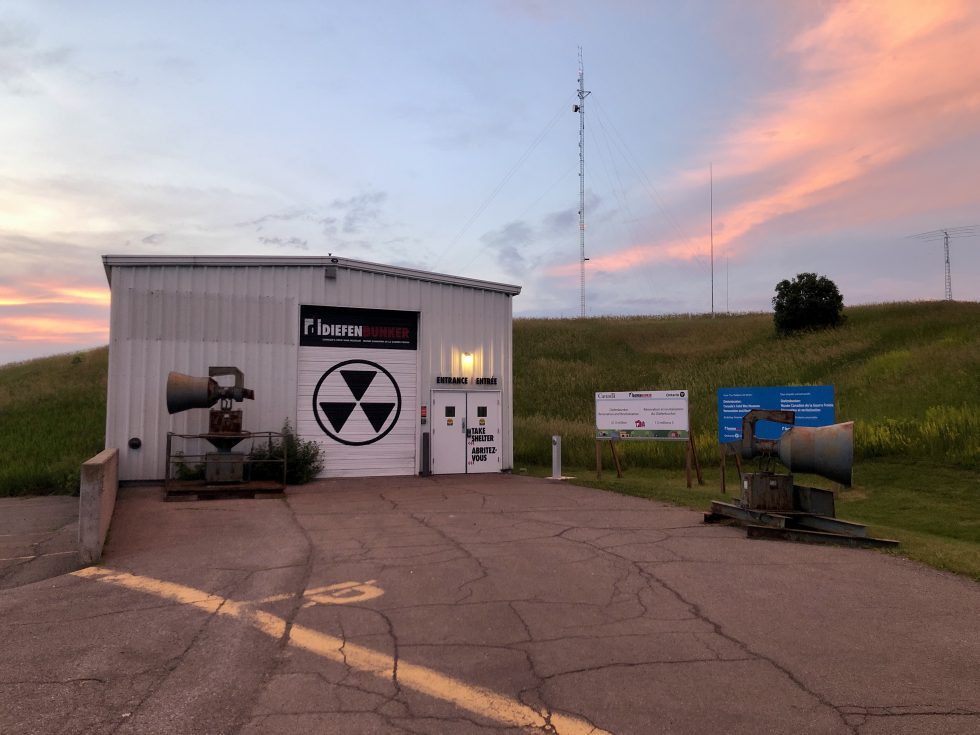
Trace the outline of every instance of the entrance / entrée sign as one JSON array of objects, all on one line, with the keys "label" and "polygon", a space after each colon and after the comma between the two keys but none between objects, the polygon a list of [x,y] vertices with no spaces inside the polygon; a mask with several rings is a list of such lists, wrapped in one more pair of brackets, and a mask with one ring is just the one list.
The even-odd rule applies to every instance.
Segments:
[{"label": "entrance / entr\u00e9e sign", "polygon": [[[742,417],[752,409],[790,410],[795,412],[795,425],[811,427],[826,426],[836,423],[834,404],[834,385],[821,385],[817,386],[798,386],[723,388],[718,389],[719,442],[723,444],[742,441]],[[763,439],[777,439],[793,426],[760,420],[755,427],[756,437]]]},{"label": "entrance / entr\u00e9e sign", "polygon": [[300,305],[300,346],[415,350],[417,346],[418,326],[418,315],[414,312],[307,305]]},{"label": "entrance / entr\u00e9e sign", "polygon": [[[471,384],[471,380],[469,377],[455,376],[436,376],[435,381],[437,385],[442,385],[446,384],[455,385],[467,385]],[[473,385],[490,385],[494,386],[498,385],[498,378],[494,376],[489,377],[476,377],[472,379]]]},{"label": "entrance / entr\u00e9e sign", "polygon": [[687,441],[689,436],[689,419],[688,390],[669,390],[663,391],[600,392],[595,393],[596,407],[596,439],[635,440]]}]

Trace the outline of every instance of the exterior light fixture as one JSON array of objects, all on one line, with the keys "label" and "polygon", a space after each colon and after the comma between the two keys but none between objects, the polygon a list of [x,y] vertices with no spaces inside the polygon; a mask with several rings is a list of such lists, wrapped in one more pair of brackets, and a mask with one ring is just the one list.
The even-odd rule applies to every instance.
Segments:
[{"label": "exterior light fixture", "polygon": [[472,352],[463,352],[461,355],[461,366],[463,371],[468,373],[472,371],[474,361]]}]

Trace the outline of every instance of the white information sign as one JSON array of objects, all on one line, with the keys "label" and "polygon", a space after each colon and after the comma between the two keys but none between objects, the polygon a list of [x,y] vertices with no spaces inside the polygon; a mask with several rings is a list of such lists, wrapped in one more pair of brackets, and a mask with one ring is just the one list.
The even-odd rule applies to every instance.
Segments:
[{"label": "white information sign", "polygon": [[628,440],[688,441],[689,435],[688,390],[669,390],[662,391],[597,392],[595,396],[596,404],[596,439]]}]

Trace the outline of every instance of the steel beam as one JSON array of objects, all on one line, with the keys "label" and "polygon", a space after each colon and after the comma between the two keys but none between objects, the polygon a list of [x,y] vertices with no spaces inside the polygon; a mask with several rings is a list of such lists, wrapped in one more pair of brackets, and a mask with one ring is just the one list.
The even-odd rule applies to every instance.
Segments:
[{"label": "steel beam", "polygon": [[888,548],[897,546],[899,542],[894,540],[855,536],[844,534],[788,528],[778,528],[755,525],[748,525],[746,529],[748,538],[785,540],[803,543],[835,545],[854,547],[869,547]]}]

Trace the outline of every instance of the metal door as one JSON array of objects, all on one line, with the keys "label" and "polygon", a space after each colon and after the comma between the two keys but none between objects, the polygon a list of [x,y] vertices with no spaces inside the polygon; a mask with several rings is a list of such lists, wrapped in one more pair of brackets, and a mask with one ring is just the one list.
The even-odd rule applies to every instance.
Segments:
[{"label": "metal door", "polygon": [[465,391],[433,391],[430,430],[430,456],[431,471],[435,474],[450,474],[465,473],[467,469],[467,438],[466,434],[467,404]]},{"label": "metal door", "polygon": [[501,472],[502,467],[501,442],[501,393],[496,391],[467,392],[466,399],[466,472],[471,473]]},{"label": "metal door", "polygon": [[299,358],[299,382],[297,416],[297,430],[304,440],[317,440],[323,450],[324,466],[321,477],[409,475],[417,472],[416,447],[416,418],[412,409],[416,404],[417,357],[415,351],[301,347]]}]

